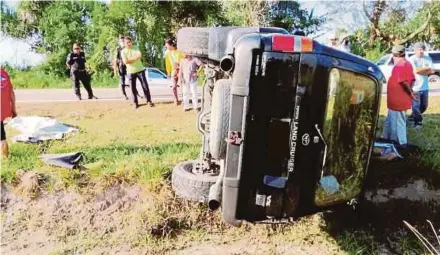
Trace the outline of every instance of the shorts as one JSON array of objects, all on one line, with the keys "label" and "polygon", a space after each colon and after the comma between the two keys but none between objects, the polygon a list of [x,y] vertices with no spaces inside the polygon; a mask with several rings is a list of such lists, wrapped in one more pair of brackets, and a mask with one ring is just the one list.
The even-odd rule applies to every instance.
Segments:
[{"label": "shorts", "polygon": [[7,140],[6,139],[6,135],[4,126],[4,122],[2,120],[1,122],[1,141]]}]

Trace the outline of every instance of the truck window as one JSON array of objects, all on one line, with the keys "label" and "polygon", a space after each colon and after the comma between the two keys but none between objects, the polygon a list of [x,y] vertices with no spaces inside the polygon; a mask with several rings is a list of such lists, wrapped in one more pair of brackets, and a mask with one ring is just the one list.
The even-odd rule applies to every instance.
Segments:
[{"label": "truck window", "polygon": [[[323,134],[327,147],[326,162],[322,170],[319,174],[320,181],[317,185],[315,196],[315,201],[318,206],[325,206],[330,205],[336,201],[347,200],[358,195],[361,190],[370,148],[375,116],[375,103],[377,86],[375,81],[365,76],[348,71],[340,70],[335,68],[331,70],[329,80],[328,101],[326,111],[326,117],[323,129]],[[330,189],[329,186],[335,186],[336,184],[337,188]]]}]

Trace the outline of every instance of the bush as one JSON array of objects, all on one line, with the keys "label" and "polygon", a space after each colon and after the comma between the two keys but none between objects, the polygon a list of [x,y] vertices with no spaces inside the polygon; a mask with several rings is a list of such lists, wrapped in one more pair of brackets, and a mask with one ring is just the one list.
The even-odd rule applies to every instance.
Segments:
[{"label": "bush", "polygon": [[[13,86],[16,88],[40,89],[45,88],[72,88],[72,82],[69,77],[46,73],[38,67],[35,67],[28,70],[20,70],[12,69],[8,70],[10,75]],[[118,83],[118,78],[113,76],[109,71],[105,71],[101,73],[96,73],[92,75],[92,87],[116,87]]]}]

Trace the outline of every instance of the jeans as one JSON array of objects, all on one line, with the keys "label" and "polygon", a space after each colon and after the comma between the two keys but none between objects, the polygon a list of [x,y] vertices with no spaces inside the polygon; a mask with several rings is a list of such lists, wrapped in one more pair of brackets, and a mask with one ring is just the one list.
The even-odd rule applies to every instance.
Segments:
[{"label": "jeans", "polygon": [[140,79],[142,89],[146,98],[147,102],[151,102],[151,96],[144,70],[140,72],[127,74],[130,81],[130,85],[133,99],[133,104],[138,105],[137,91],[136,86],[136,79]]},{"label": "jeans", "polygon": [[422,125],[423,119],[422,115],[426,110],[428,106],[428,90],[424,90],[424,91],[415,92],[416,97],[417,98],[412,101],[412,112],[411,117],[414,121],[414,125],[416,126],[418,125]]},{"label": "jeans", "polygon": [[124,84],[126,83],[125,81],[126,77],[126,73],[121,73],[120,71],[119,75],[120,81],[119,85],[120,83],[120,87],[122,91],[122,95],[123,93],[124,97],[128,97],[127,96],[126,92],[125,87],[129,85]]},{"label": "jeans", "polygon": [[382,138],[396,142],[397,144],[405,146],[407,143],[406,117],[406,111],[396,111],[389,109],[388,110],[388,114],[385,120],[382,136]]}]

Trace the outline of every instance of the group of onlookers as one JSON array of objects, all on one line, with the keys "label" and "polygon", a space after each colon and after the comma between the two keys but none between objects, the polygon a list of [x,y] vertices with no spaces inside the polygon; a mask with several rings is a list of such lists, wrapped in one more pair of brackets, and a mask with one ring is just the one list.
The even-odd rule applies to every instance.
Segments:
[{"label": "group of onlookers", "polygon": [[[175,104],[180,105],[178,94],[178,87],[181,86],[183,94],[183,106],[185,111],[190,110],[189,101],[189,94],[191,91],[192,99],[193,109],[198,110],[197,86],[197,74],[203,66],[200,60],[189,55],[185,56],[184,54],[177,50],[175,39],[166,39],[165,44],[166,49],[165,56],[165,63],[167,75],[170,80],[170,84]],[[120,75],[120,84],[124,97],[128,99],[127,95],[125,91],[126,83],[126,76],[128,79],[132,94],[133,104],[136,109],[139,106],[137,98],[138,94],[135,81],[139,80],[146,99],[149,106],[154,106],[151,100],[151,95],[145,73],[145,68],[142,63],[140,50],[136,47],[132,45],[132,41],[130,37],[120,37],[120,44],[117,50],[115,61],[115,74]]]},{"label": "group of onlookers", "polygon": [[[203,63],[198,59],[190,55],[186,56],[176,49],[176,42],[173,38],[165,40],[166,51],[165,52],[165,63],[167,75],[170,80],[170,84],[175,104],[179,105],[178,87],[182,87],[183,101],[184,110],[187,111],[191,109],[189,103],[190,99],[189,94],[191,93],[192,108],[198,111],[197,82],[198,74],[203,67]],[[124,97],[128,100],[126,91],[126,87],[130,87],[132,103],[136,110],[139,106],[138,97],[141,97],[137,91],[136,82],[139,80],[145,99],[150,107],[154,106],[145,72],[146,69],[141,60],[142,54],[138,47],[134,46],[130,37],[122,35],[119,39],[119,45],[117,48],[114,63],[114,74],[119,76],[119,81],[121,90]],[[89,99],[96,98],[93,93],[90,83],[90,78],[85,68],[86,58],[79,45],[75,43],[71,53],[67,56],[66,64],[70,71],[69,73],[73,83],[74,92],[78,99],[82,99],[79,87],[80,80],[88,94]]]},{"label": "group of onlookers", "polygon": [[[405,47],[400,45],[393,46],[392,50],[394,65],[392,72],[387,84],[387,103],[388,113],[385,120],[382,138],[388,139],[393,141],[402,147],[407,147],[407,122],[411,123],[416,130],[420,131],[423,125],[423,114],[426,110],[428,106],[428,88],[429,90],[428,76],[434,73],[432,60],[428,55],[424,54],[425,45],[421,42],[414,44],[415,54],[407,60],[405,57]],[[411,115],[407,118],[406,110],[412,109]]]}]

